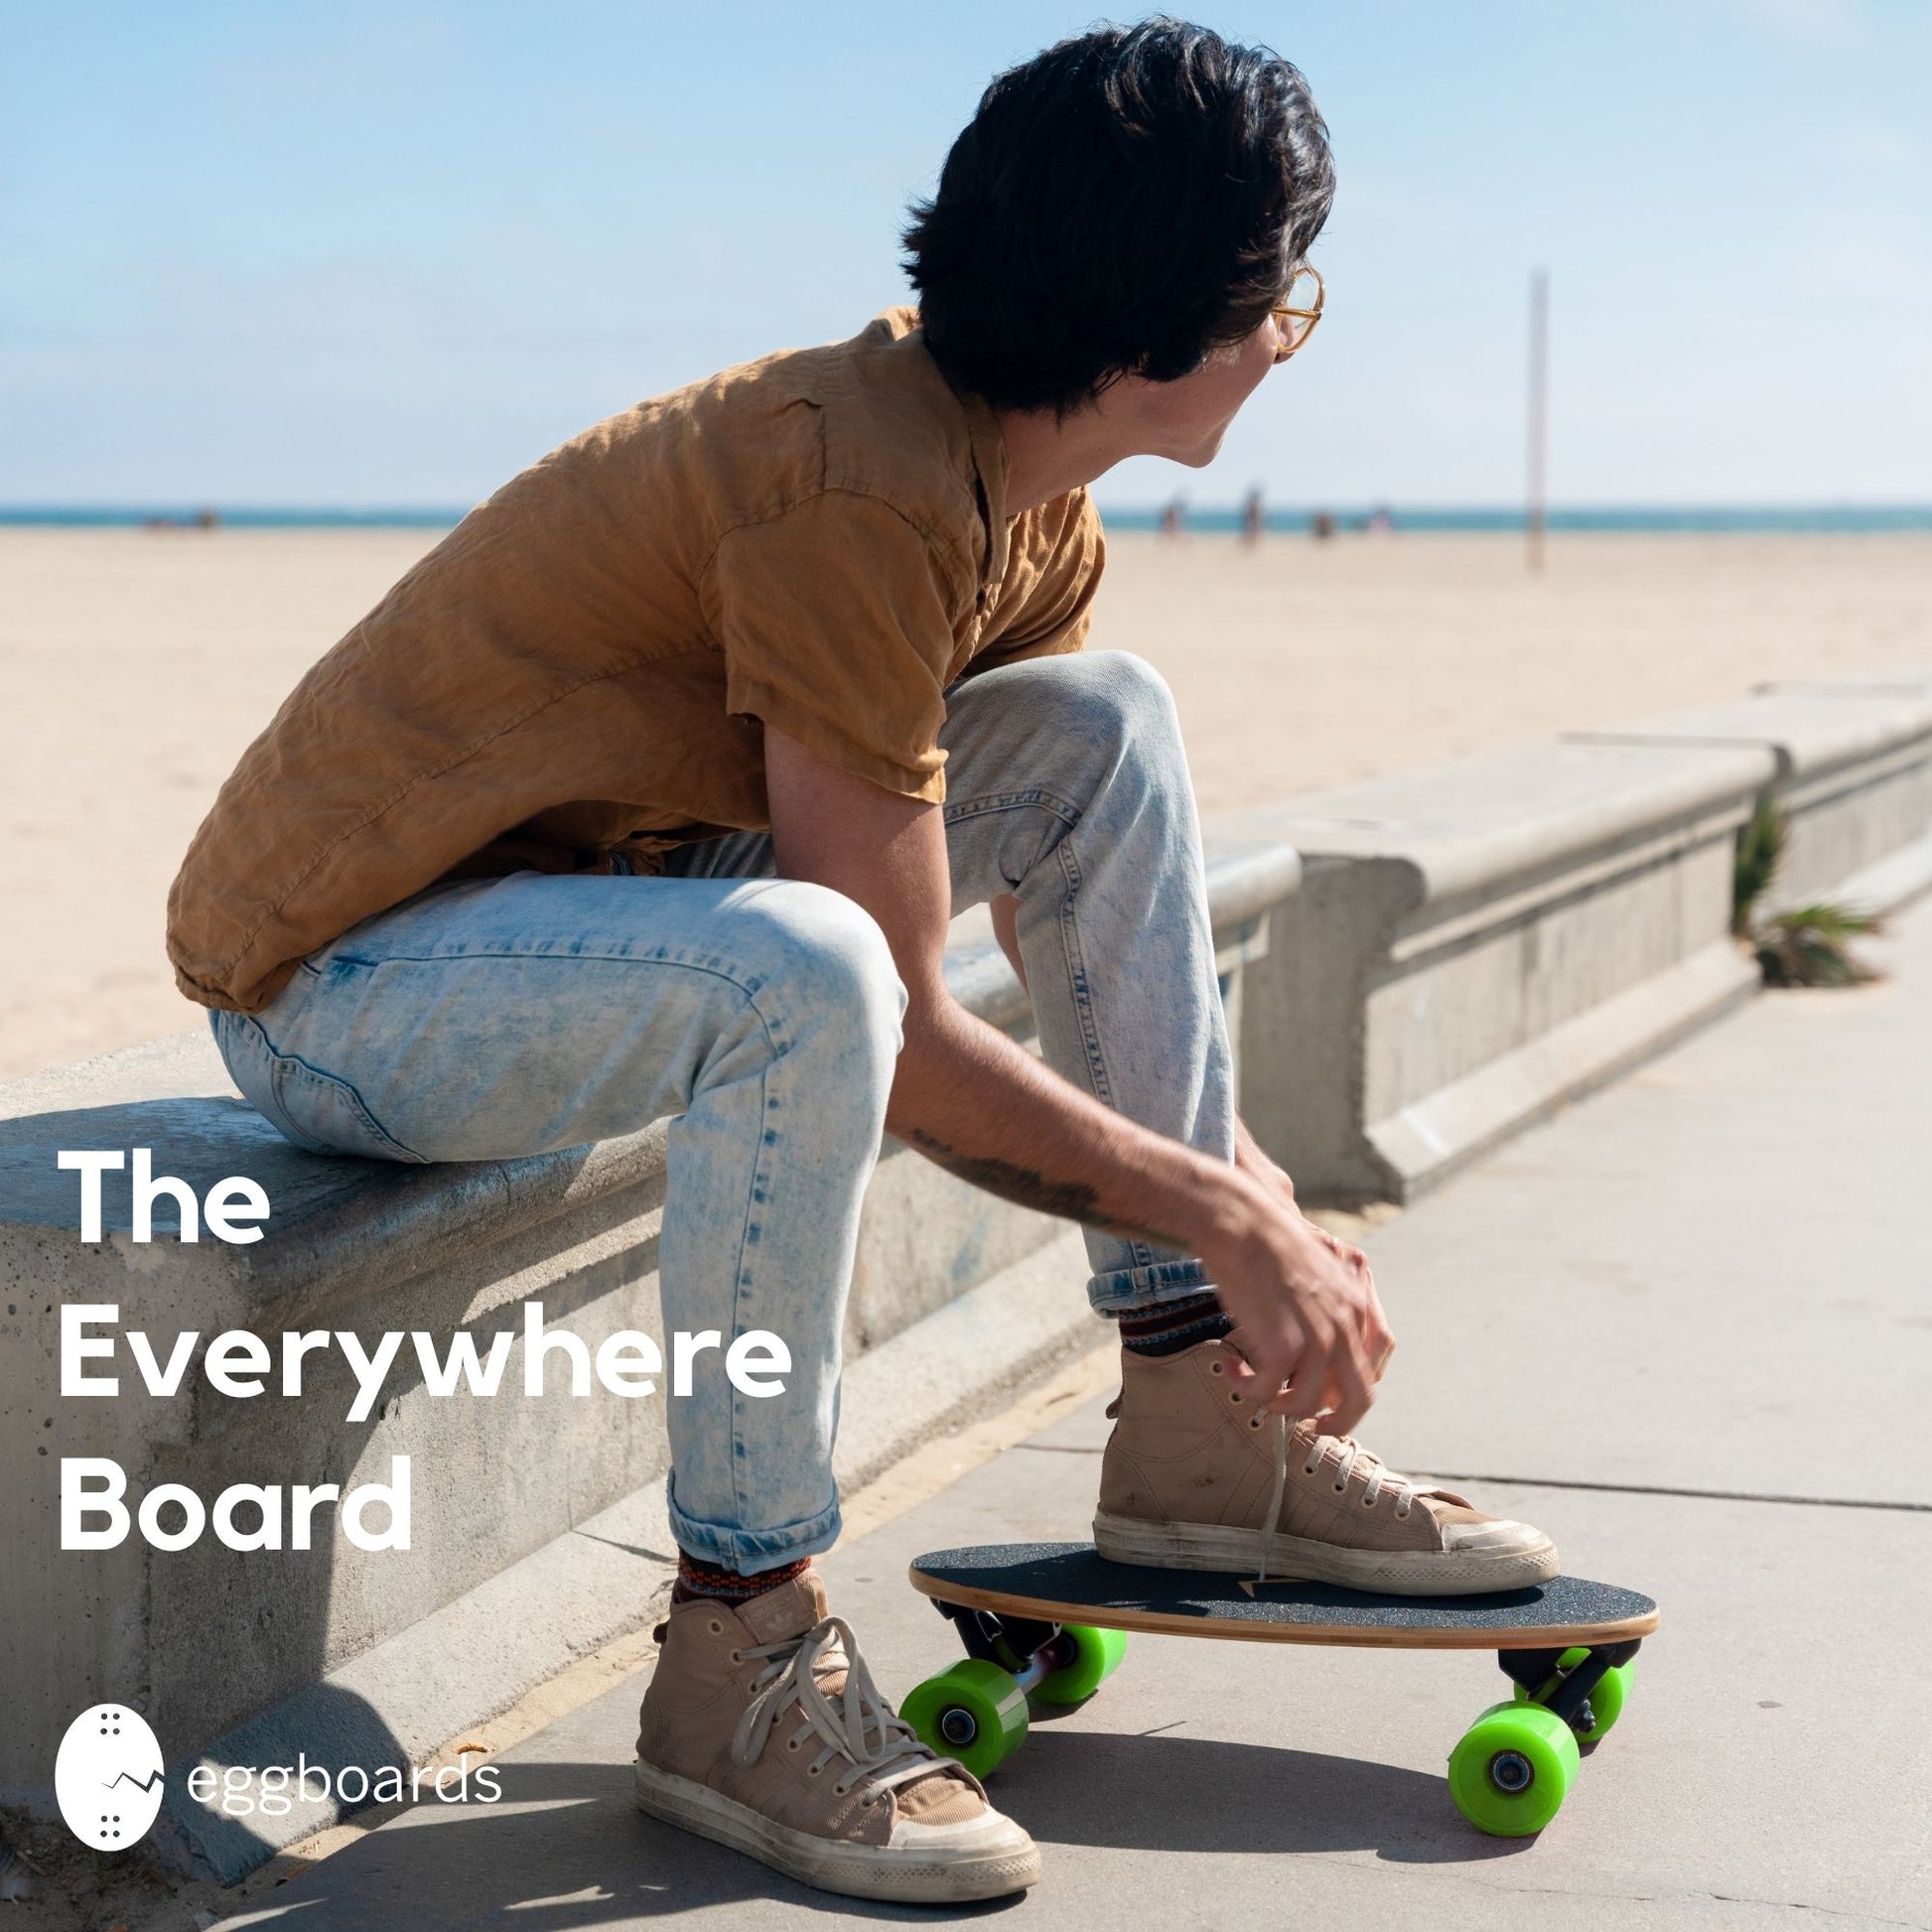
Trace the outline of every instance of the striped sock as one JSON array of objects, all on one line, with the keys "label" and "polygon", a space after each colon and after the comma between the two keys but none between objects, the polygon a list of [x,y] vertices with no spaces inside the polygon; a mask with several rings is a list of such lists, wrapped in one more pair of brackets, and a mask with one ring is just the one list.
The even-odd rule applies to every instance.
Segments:
[{"label": "striped sock", "polygon": [[675,1604],[701,1597],[722,1600],[735,1605],[798,1578],[811,1567],[809,1556],[768,1571],[748,1576],[704,1561],[680,1550],[678,1568],[671,1600]]},{"label": "striped sock", "polygon": [[1117,1318],[1124,1348],[1143,1355],[1168,1356],[1206,1340],[1226,1338],[1234,1324],[1224,1312],[1217,1295],[1210,1289],[1176,1301],[1166,1302],[1147,1309],[1124,1311]]}]

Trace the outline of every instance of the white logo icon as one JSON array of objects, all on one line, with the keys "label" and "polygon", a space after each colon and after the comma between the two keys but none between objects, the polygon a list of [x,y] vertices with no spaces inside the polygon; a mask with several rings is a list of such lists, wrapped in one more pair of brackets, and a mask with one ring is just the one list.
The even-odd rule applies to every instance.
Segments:
[{"label": "white logo icon", "polygon": [[153,1825],[164,1796],[163,1761],[157,1736],[139,1714],[119,1704],[101,1704],[83,1711],[69,1726],[58,1752],[55,1775],[56,1798],[68,1827],[87,1846],[104,1851],[124,1850],[142,1838]]}]

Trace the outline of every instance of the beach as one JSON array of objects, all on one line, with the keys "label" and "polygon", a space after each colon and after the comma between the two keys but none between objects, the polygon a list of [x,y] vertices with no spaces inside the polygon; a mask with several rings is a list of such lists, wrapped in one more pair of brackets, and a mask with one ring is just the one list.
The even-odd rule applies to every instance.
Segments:
[{"label": "beach", "polygon": [[[1168,539],[1137,533],[1114,538],[1091,642],[1148,656],[1175,689],[1203,809],[1209,812],[1571,729],[1740,695],[1762,680],[1932,660],[1932,535],[1555,535],[1541,576],[1528,573],[1518,535],[1270,536],[1251,549],[1221,535]],[[187,843],[237,757],[300,676],[435,540],[434,530],[172,530],[0,528],[0,658],[7,670],[0,803],[8,944],[0,955],[0,1077],[33,1071],[197,1025],[198,1012],[176,994],[161,945],[166,894]]]}]

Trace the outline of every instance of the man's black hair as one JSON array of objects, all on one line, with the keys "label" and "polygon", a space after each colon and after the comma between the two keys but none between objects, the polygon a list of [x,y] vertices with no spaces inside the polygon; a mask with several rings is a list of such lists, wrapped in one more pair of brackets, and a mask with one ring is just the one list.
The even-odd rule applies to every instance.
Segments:
[{"label": "man's black hair", "polygon": [[949,153],[933,200],[915,205],[903,238],[929,349],[950,381],[1000,407],[1070,411],[1126,372],[1166,381],[1193,371],[1214,347],[1245,338],[1278,302],[1327,216],[1335,183],[1326,130],[1300,70],[1268,50],[1231,45],[1206,28],[1160,16],[1130,28],[1107,27],[1059,44],[995,78]]}]

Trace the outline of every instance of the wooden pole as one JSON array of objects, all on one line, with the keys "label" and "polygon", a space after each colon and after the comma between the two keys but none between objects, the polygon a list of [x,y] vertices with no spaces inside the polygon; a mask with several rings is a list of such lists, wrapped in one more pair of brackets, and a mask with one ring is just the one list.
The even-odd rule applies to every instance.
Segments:
[{"label": "wooden pole", "polygon": [[1533,269],[1530,284],[1526,524],[1528,569],[1540,573],[1544,567],[1547,512],[1546,493],[1547,483],[1548,274],[1544,268]]}]

